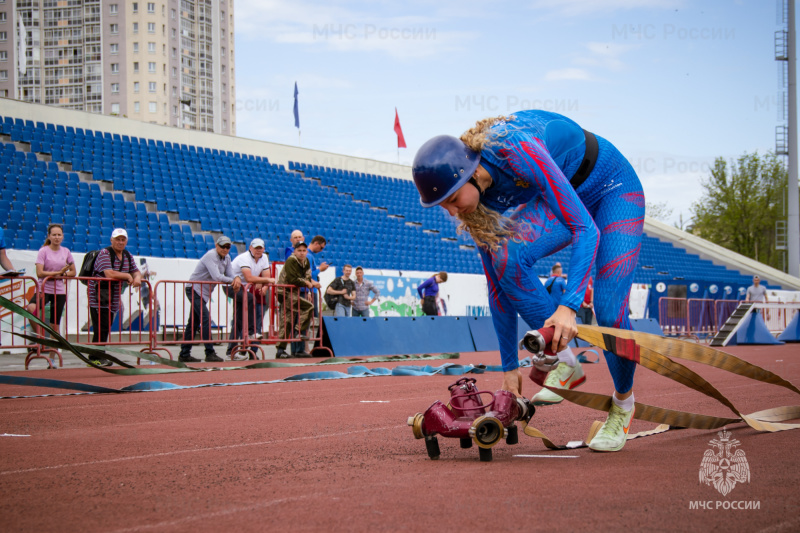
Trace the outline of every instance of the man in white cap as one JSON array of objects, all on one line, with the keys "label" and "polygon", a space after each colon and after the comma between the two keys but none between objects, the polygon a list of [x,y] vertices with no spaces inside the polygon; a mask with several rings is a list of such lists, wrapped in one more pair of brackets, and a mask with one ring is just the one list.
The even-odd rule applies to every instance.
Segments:
[{"label": "man in white cap", "polygon": [[[200,260],[188,281],[228,283],[235,293],[241,289],[241,278],[234,276],[229,254],[231,246],[231,240],[226,236],[222,235],[216,239],[215,248],[206,253]],[[189,320],[184,330],[184,341],[192,341],[197,330],[200,330],[201,340],[211,341],[210,310],[206,307],[210,299],[214,284],[194,284],[188,283],[185,289],[186,296],[191,303],[191,310]],[[191,355],[192,344],[181,344],[179,362],[200,362]],[[205,342],[205,362],[221,362],[224,360],[217,356],[212,343]]]},{"label": "man in white cap", "polygon": [[[263,305],[268,303],[267,296],[269,292],[267,284],[275,284],[275,279],[269,276],[269,261],[264,252],[264,241],[258,237],[251,241],[248,252],[237,256],[232,263],[233,274],[243,280],[247,285],[247,290],[235,292],[229,287],[224,288],[227,295],[234,300],[234,319],[230,339],[241,339],[243,332],[243,322],[241,318],[244,314],[242,307],[245,293],[247,297],[247,323],[249,336],[255,336],[258,323],[263,320]],[[226,354],[230,356],[236,346],[236,342],[230,342]],[[250,359],[255,358],[251,352]]]},{"label": "man in white cap", "polygon": [[[88,281],[88,295],[93,334],[92,343],[105,343],[108,339],[112,324],[120,307],[120,297],[123,283],[128,283],[134,288],[140,287],[142,277],[133,257],[126,249],[128,239],[128,235],[125,229],[117,228],[111,233],[111,246],[101,250],[95,258],[93,273],[93,277],[109,279],[106,281]],[[112,363],[106,359],[92,356],[89,361],[98,366],[110,366]]]}]

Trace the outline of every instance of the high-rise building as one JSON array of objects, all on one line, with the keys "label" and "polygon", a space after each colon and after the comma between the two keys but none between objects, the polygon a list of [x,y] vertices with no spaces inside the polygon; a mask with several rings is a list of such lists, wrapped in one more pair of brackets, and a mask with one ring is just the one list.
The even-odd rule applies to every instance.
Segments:
[{"label": "high-rise building", "polygon": [[147,122],[235,135],[235,96],[233,0],[158,0],[154,1],[96,0],[0,0],[0,97],[126,117]]}]

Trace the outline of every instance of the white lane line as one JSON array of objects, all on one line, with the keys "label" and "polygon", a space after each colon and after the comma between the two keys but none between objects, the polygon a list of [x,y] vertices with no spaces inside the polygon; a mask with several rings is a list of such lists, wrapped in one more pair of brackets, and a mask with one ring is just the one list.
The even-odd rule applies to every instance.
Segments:
[{"label": "white lane line", "polygon": [[57,469],[119,462],[132,460],[147,459],[159,457],[165,457],[179,454],[226,450],[238,448],[311,440],[338,437],[342,436],[401,428],[406,424],[383,427],[372,428],[355,431],[308,436],[285,439],[264,441],[229,445],[180,450],[150,454],[75,463],[8,471],[0,471],[0,475],[27,473]]},{"label": "white lane line", "polygon": [[513,457],[526,458],[579,458],[579,456],[567,455],[513,455]]},{"label": "white lane line", "polygon": [[373,401],[361,400],[360,403],[391,403],[388,401]]},{"label": "white lane line", "polygon": [[115,533],[125,533],[152,529],[169,528],[195,521],[208,519],[245,512],[250,512],[258,509],[300,500],[311,498],[317,499],[322,494],[313,494],[294,497],[277,499],[246,506],[235,507],[210,513],[200,514],[193,514],[180,519],[160,522],[155,524],[139,525],[128,528],[115,530]]},{"label": "white lane line", "polygon": [[0,437],[30,437],[31,435],[14,434],[10,434],[4,433],[5,434],[0,434]]}]

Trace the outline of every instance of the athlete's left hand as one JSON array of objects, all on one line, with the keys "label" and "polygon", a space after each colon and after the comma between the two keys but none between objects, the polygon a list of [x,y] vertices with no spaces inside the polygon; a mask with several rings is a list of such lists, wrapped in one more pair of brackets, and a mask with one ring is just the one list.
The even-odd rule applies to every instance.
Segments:
[{"label": "athlete's left hand", "polygon": [[555,328],[552,343],[552,350],[557,353],[567,348],[569,342],[578,334],[577,324],[575,319],[576,315],[575,311],[565,306],[560,305],[552,316],[545,321],[544,327],[548,327],[552,326]]},{"label": "athlete's left hand", "polygon": [[522,397],[522,375],[519,369],[504,372],[502,390],[504,390],[512,393],[518,397]]}]

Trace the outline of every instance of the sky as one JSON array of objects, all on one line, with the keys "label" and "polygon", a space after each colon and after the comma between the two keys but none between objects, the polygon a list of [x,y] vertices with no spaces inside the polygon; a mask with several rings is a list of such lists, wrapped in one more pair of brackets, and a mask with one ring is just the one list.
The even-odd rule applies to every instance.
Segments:
[{"label": "sky", "polygon": [[[562,113],[616,145],[638,171],[648,203],[666,203],[670,224],[689,220],[691,203],[701,201],[702,183],[717,157],[733,160],[745,153],[774,151],[776,126],[782,123],[780,62],[775,61],[775,31],[781,29],[780,1],[748,0],[530,0],[477,2],[471,0],[397,1],[235,0],[235,36],[237,136],[348,155],[410,165],[418,148],[428,139],[439,134],[459,135],[478,119],[536,108]],[[397,108],[407,147],[398,150],[393,124]],[[300,136],[293,123],[294,82],[299,90]]]}]

